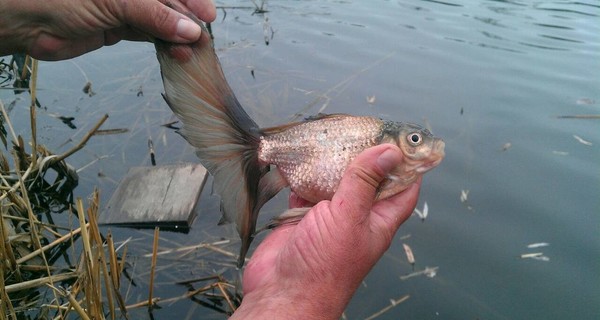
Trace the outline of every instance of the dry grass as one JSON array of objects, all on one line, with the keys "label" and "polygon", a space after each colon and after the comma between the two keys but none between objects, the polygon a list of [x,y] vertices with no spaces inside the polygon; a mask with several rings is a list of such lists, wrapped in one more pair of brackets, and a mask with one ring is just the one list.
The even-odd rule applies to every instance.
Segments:
[{"label": "dry grass", "polygon": [[[125,272],[127,264],[127,246],[116,247],[110,231],[106,236],[101,233],[97,223],[101,193],[96,189],[87,201],[79,198],[73,199],[72,192],[78,182],[77,172],[64,160],[84,147],[87,141],[99,132],[108,115],[104,115],[74,147],[62,154],[53,154],[36,140],[36,99],[37,61],[27,58],[23,69],[14,72],[20,83],[29,84],[24,90],[29,91],[31,98],[30,113],[31,137],[28,143],[20,136],[16,134],[4,105],[0,100],[0,137],[4,146],[0,153],[0,262],[0,319],[46,318],[63,319],[70,318],[93,319],[105,319],[128,318],[128,310],[146,305],[150,310],[158,303],[165,304],[184,299],[198,299],[202,296],[212,301],[220,300],[228,307],[220,311],[230,315],[240,303],[240,297],[235,295],[237,289],[219,275],[177,283],[187,287],[187,292],[179,296],[162,298],[153,289],[158,256],[166,252],[159,250],[159,234],[156,228],[152,256],[152,271],[149,276],[150,289],[148,298],[133,302],[126,301],[122,284],[132,282]],[[224,251],[215,244],[202,244],[201,247]],[[55,223],[53,215],[62,211],[61,223]],[[208,282],[199,288],[192,287],[195,282]],[[70,216],[65,222],[64,213]],[[173,250],[180,252],[181,247]]]},{"label": "dry grass", "polygon": [[[118,290],[118,273],[109,271],[109,266],[124,262],[124,258],[118,259],[113,243],[104,241],[96,222],[98,212],[99,194],[96,190],[91,197],[86,210],[82,199],[72,200],[72,191],[78,180],[76,171],[65,162],[66,158],[81,149],[108,117],[103,117],[78,145],[61,155],[54,155],[36,140],[36,99],[37,61],[27,58],[23,68],[18,73],[22,83],[28,83],[31,100],[30,110],[31,140],[27,145],[21,136],[16,135],[4,106],[0,100],[2,139],[6,152],[0,153],[0,259],[4,262],[1,268],[0,305],[2,316],[14,319],[27,317],[40,318],[65,318],[74,311],[82,319],[92,318],[103,319],[106,313],[115,318],[115,304],[125,315],[125,304]],[[52,211],[65,211],[76,215],[81,226],[57,226],[52,216]],[[75,252],[83,248],[77,264],[65,267],[54,267],[55,262],[61,258],[70,261],[67,251],[70,247]]]}]

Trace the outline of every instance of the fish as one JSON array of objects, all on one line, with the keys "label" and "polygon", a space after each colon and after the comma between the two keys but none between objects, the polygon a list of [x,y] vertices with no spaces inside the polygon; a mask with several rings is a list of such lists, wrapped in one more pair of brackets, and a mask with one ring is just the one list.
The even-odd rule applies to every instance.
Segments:
[{"label": "fish", "polygon": [[237,265],[241,269],[255,234],[258,214],[262,206],[284,188],[288,187],[300,197],[313,203],[332,198],[336,190],[346,167],[362,151],[378,144],[389,143],[397,145],[404,154],[404,162],[393,170],[379,188],[378,199],[385,199],[404,190],[421,175],[439,165],[444,156],[444,141],[417,124],[390,121],[368,116],[356,116],[345,114],[321,114],[299,121],[268,128],[260,128],[240,104],[225,78],[210,35],[203,24],[198,22],[202,29],[200,40],[190,45],[174,44],[156,40],[155,45],[164,87],[164,98],[170,108],[183,124],[178,131],[195,149],[201,163],[214,178],[213,189],[221,198],[222,222],[234,222],[241,239],[241,246]]}]

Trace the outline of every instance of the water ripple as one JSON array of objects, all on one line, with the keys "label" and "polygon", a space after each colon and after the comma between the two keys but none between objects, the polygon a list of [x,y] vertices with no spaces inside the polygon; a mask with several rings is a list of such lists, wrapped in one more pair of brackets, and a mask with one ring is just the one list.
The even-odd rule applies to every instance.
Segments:
[{"label": "water ripple", "polygon": [[463,7],[464,6],[460,4],[447,2],[435,0],[422,0],[422,1],[434,3],[448,6],[461,7]]}]

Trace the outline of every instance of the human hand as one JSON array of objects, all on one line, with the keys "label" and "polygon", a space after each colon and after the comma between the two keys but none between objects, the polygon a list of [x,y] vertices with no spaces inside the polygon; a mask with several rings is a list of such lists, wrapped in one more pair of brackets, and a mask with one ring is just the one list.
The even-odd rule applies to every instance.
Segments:
[{"label": "human hand", "polygon": [[243,280],[244,298],[240,307],[230,319],[247,319],[271,317],[278,318],[339,319],[345,307],[363,279],[389,247],[398,228],[410,216],[416,205],[420,186],[420,179],[404,191],[384,200],[374,202],[379,185],[390,171],[402,161],[402,154],[395,145],[385,144],[368,149],[359,155],[348,167],[337,191],[331,201],[322,201],[315,205],[297,225],[284,225],[277,228],[264,239],[253,254],[245,270]]},{"label": "human hand", "polygon": [[[26,53],[40,60],[60,60],[74,57],[107,45],[112,45],[122,40],[149,40],[149,36],[156,37],[169,42],[182,43],[192,43],[200,37],[201,28],[188,17],[165,5],[166,0],[50,0],[40,1],[2,0],[0,4],[0,56],[15,53]],[[212,22],[216,16],[216,9],[211,0],[169,0],[169,4],[178,8],[183,12],[188,11],[203,21]]]}]

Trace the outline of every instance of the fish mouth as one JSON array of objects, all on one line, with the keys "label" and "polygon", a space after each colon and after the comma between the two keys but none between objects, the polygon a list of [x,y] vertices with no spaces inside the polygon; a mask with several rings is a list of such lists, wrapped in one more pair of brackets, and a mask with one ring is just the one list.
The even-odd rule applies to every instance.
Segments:
[{"label": "fish mouth", "polygon": [[415,169],[416,173],[424,173],[436,167],[440,164],[443,159],[445,155],[445,143],[442,139],[437,139],[434,143],[430,157],[431,161],[427,162]]},{"label": "fish mouth", "polygon": [[418,173],[423,173],[427,172],[436,167],[440,164],[443,159],[443,156],[431,162],[428,162],[417,168],[414,170]]}]

